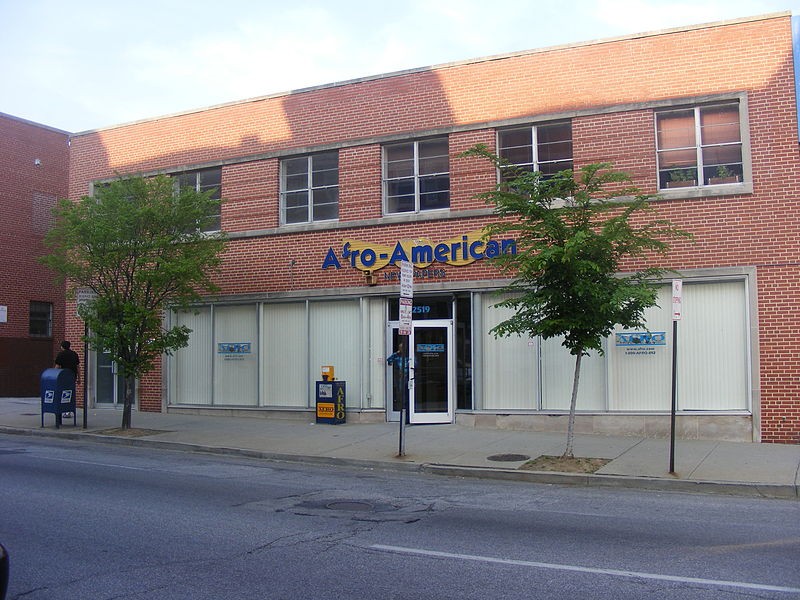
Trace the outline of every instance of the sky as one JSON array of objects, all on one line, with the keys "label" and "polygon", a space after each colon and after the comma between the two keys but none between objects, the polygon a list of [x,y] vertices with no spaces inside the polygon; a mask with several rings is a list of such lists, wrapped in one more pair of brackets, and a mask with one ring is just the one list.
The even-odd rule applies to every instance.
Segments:
[{"label": "sky", "polygon": [[405,0],[157,0],[0,0],[0,112],[73,133],[236,101],[362,77],[505,53],[790,10],[800,16],[800,0],[704,0],[682,1],[654,0]]}]

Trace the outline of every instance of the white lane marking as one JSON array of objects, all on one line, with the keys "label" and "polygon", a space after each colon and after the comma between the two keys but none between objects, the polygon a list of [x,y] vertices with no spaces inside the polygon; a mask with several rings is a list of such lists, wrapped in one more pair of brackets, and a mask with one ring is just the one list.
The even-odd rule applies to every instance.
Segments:
[{"label": "white lane marking", "polygon": [[728,587],[753,590],[795,593],[800,592],[799,588],[753,583],[685,577],[621,570],[585,567],[570,565],[498,558],[485,556],[451,553],[412,548],[375,544],[369,547],[375,550],[408,554],[510,565],[604,575],[619,577],[646,579],[703,585],[717,587]]},{"label": "white lane marking", "polygon": [[41,456],[37,456],[35,457],[49,462],[52,461],[56,461],[79,464],[124,469],[146,471],[154,471],[161,470],[149,467],[135,467],[116,464],[106,463],[91,461],[80,460],[60,458],[48,456],[47,457]]}]

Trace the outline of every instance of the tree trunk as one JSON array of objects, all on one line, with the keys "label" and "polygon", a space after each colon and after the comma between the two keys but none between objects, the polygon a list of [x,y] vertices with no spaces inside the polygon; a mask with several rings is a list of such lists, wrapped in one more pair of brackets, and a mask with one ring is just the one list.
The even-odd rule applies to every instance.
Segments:
[{"label": "tree trunk", "polygon": [[124,379],[124,403],[121,428],[124,430],[131,428],[131,419],[134,388],[134,379],[126,376]]},{"label": "tree trunk", "polygon": [[577,395],[579,382],[581,361],[583,353],[581,349],[576,356],[573,385],[568,423],[567,438],[566,448],[561,458],[574,458],[573,450],[574,432],[574,426],[576,413]]}]

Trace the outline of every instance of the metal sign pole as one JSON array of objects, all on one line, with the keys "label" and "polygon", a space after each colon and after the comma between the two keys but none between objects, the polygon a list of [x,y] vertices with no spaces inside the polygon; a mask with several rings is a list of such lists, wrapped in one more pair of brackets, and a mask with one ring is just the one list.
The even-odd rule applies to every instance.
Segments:
[{"label": "metal sign pole", "polygon": [[682,280],[672,280],[673,327],[672,336],[672,375],[671,408],[670,445],[670,451],[669,474],[675,474],[675,445],[677,401],[677,340],[678,322],[682,316]]},{"label": "metal sign pole", "polygon": [[85,305],[95,300],[96,296],[95,292],[89,288],[78,288],[76,291],[76,316],[84,321],[84,344],[83,367],[83,380],[84,390],[83,399],[84,403],[83,410],[83,430],[88,428],[87,418],[88,412],[88,343],[86,339],[88,336],[88,325],[84,319],[80,316],[79,308],[83,305]]},{"label": "metal sign pole", "polygon": [[408,402],[408,368],[407,370],[408,350],[404,347],[408,344],[405,344],[400,356],[403,387],[403,395],[401,403],[400,418],[399,443],[399,449],[398,456],[401,457],[405,456],[405,425]]},{"label": "metal sign pole", "polygon": [[83,367],[83,381],[84,389],[83,400],[84,404],[83,409],[83,430],[88,428],[88,382],[88,343],[86,339],[88,336],[88,326],[84,321],[84,344]]},{"label": "metal sign pole", "polygon": [[412,335],[413,323],[412,311],[413,307],[413,264],[408,261],[402,261],[400,265],[401,269],[399,311],[400,323],[398,333],[401,338],[405,337],[406,341],[403,345],[400,358],[401,362],[403,387],[403,395],[400,414],[399,449],[398,457],[405,457],[405,431],[406,419],[410,409],[410,396],[409,383],[411,350],[409,347]]}]

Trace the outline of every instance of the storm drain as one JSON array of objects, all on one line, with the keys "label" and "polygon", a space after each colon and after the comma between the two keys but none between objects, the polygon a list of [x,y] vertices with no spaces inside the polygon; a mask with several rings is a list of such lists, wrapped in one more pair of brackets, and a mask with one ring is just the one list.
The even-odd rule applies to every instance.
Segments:
[{"label": "storm drain", "polygon": [[530,456],[525,455],[521,454],[512,454],[498,454],[487,457],[487,460],[495,462],[515,462],[526,461],[530,459]]}]

